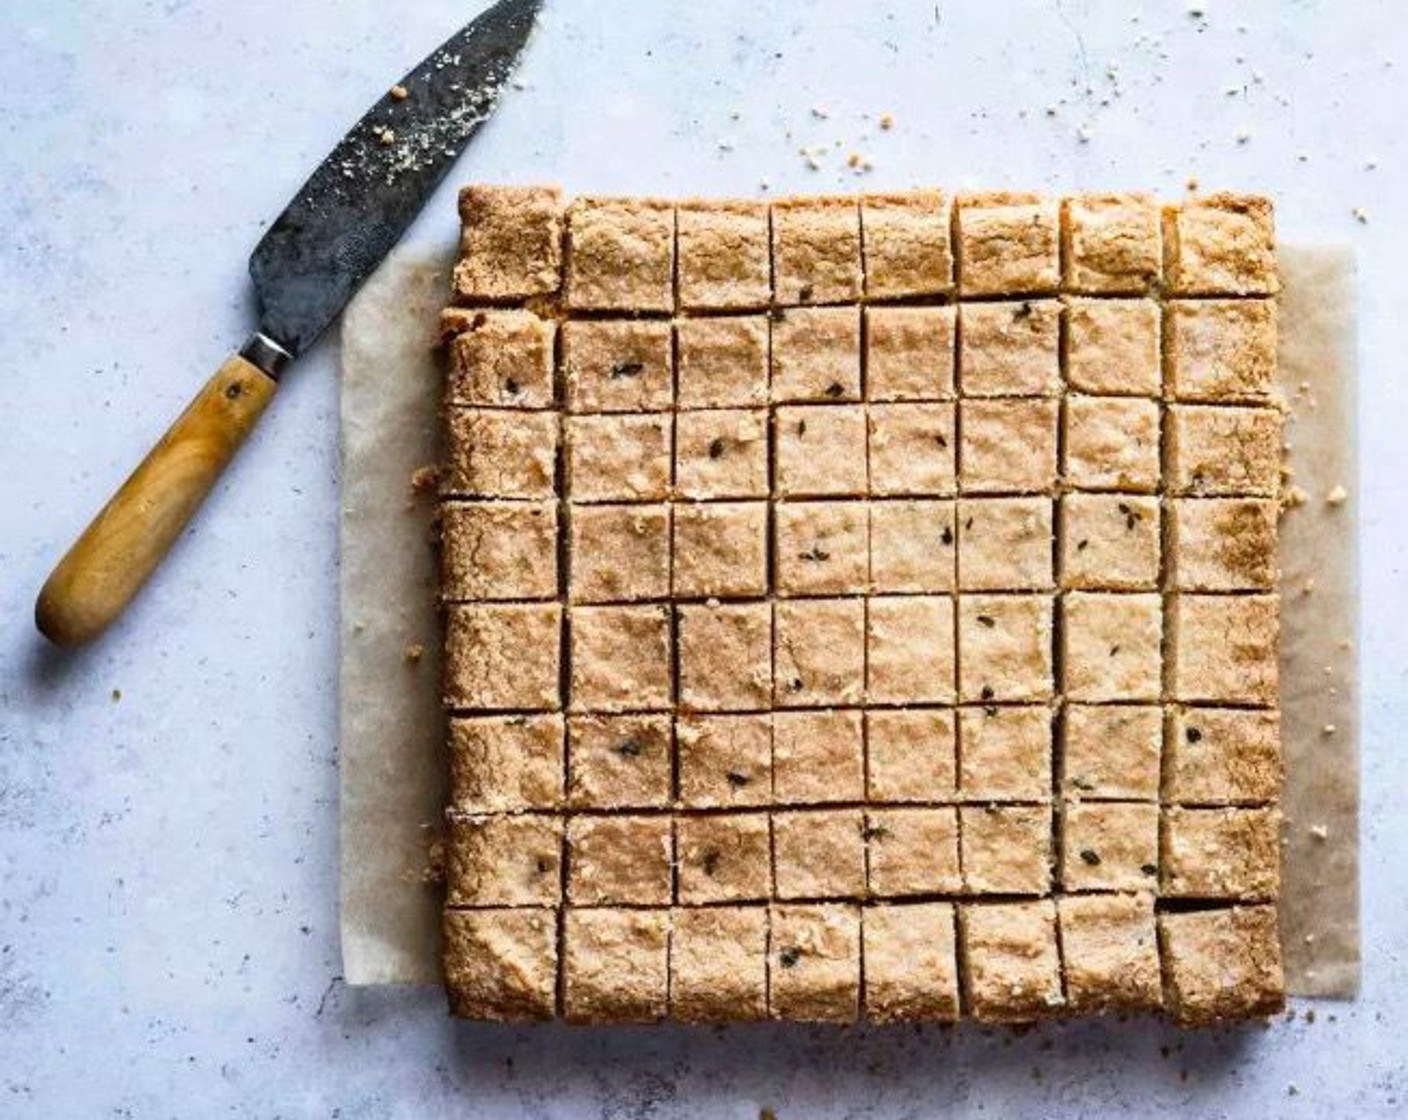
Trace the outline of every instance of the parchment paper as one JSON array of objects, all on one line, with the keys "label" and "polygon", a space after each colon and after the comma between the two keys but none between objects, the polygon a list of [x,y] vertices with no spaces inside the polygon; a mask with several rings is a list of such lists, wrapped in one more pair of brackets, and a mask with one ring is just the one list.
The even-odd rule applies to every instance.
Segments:
[{"label": "parchment paper", "polygon": [[[444,724],[438,701],[440,631],[434,604],[434,556],[428,542],[434,501],[412,496],[411,477],[418,468],[438,461],[441,369],[433,349],[453,254],[411,247],[395,252],[361,290],[342,322],[342,397],[341,936],[347,984],[439,983],[440,892],[427,873],[445,794]],[[1309,497],[1282,522],[1283,610],[1282,674],[1287,816],[1282,912],[1287,984],[1291,994],[1350,997],[1359,987],[1356,660],[1357,594],[1353,416],[1355,410],[1354,271],[1348,250],[1282,247],[1281,382],[1292,411],[1287,430],[1293,480]],[[1351,490],[1344,503],[1325,500],[1337,485]],[[424,646],[419,662],[407,661],[407,644]]]}]

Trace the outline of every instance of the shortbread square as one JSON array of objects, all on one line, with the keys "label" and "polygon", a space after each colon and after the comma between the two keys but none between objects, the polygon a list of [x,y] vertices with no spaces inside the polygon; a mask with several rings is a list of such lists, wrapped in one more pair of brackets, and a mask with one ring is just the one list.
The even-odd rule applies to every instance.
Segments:
[{"label": "shortbread square", "polygon": [[799,406],[779,406],[775,412],[776,494],[782,497],[834,496],[861,496],[867,491],[866,437],[866,412],[861,406]]},{"label": "shortbread square", "polygon": [[865,604],[861,598],[781,600],[775,603],[774,702],[779,708],[859,703],[863,697],[865,650]]},{"label": "shortbread square", "polygon": [[771,296],[769,229],[767,204],[741,200],[682,201],[677,208],[679,306],[693,310],[730,310],[766,307]]},{"label": "shortbread square", "polygon": [[772,799],[772,714],[764,713],[741,715],[713,715],[681,714],[677,720],[676,737],[679,760],[680,799],[686,808],[740,807],[769,804]]},{"label": "shortbread square", "polygon": [[931,400],[954,397],[956,340],[956,312],[953,305],[938,307],[870,307],[865,310],[866,381],[868,399],[874,401]]},{"label": "shortbread square", "polygon": [[679,648],[679,706],[684,710],[718,711],[767,709],[772,692],[772,612],[769,603],[711,603],[678,606]]},{"label": "shortbread square", "polygon": [[1027,300],[1012,302],[982,302],[962,304],[960,314],[959,382],[966,397],[1052,396],[1060,389],[1060,335],[1061,305],[1056,300]]},{"label": "shortbread square", "polygon": [[446,496],[528,499],[543,499],[555,497],[558,419],[555,413],[544,411],[533,412],[456,407],[447,410],[448,460],[441,493]]},{"label": "shortbread square", "polygon": [[1155,199],[1143,193],[1091,194],[1072,197],[1066,201],[1063,228],[1065,248],[1065,283],[1069,290],[1105,295],[1120,294],[1141,294],[1154,288],[1160,277],[1162,258],[1160,210]]},{"label": "shortbread square", "polygon": [[614,198],[580,198],[567,209],[567,260],[565,292],[567,305],[574,310],[671,311],[673,307],[674,238],[675,214],[673,205],[657,200]]},{"label": "shortbread square", "polygon": [[957,742],[953,709],[893,709],[866,711],[866,796],[871,802],[888,803],[912,801],[929,802],[953,801],[955,797]]},{"label": "shortbread square", "polygon": [[1057,899],[1062,960],[1068,1006],[1076,1014],[1150,1011],[1162,1006],[1161,973],[1153,896],[1148,893],[1063,896]]},{"label": "shortbread square", "polygon": [[856,801],[864,798],[865,768],[861,714],[853,710],[821,710],[809,712],[777,712],[773,718],[773,791],[778,804],[813,804],[831,801]]},{"label": "shortbread square", "polygon": [[441,599],[446,602],[504,599],[508,600],[556,598],[558,591],[557,540],[558,514],[556,502],[451,501],[441,505]]},{"label": "shortbread square", "polygon": [[563,941],[562,986],[563,1015],[570,1021],[589,1023],[618,1022],[650,1022],[664,1017],[667,1008],[670,911],[664,910],[573,908],[566,910]]},{"label": "shortbread square", "polygon": [[446,910],[442,921],[444,978],[452,1016],[493,1021],[541,1020],[554,1017],[558,970],[557,947],[557,925],[553,910],[544,907],[482,910]]},{"label": "shortbread square", "polygon": [[1046,497],[1020,497],[1016,498],[966,498],[958,500],[957,519],[959,527],[958,579],[960,590],[1014,591],[1050,589],[1053,585],[1053,500]]},{"label": "shortbread square", "polygon": [[1125,593],[1071,592],[1062,599],[1062,636],[1064,689],[1067,699],[1075,701],[1102,701],[1159,700],[1162,688],[1163,609],[1161,597],[1155,593]]},{"label": "shortbread square", "polygon": [[617,904],[638,905],[664,905],[671,901],[674,858],[673,823],[668,815],[612,815],[604,816],[580,816],[569,818],[566,828],[568,875],[567,898],[574,907]]},{"label": "shortbread square", "polygon": [[681,598],[762,596],[768,589],[767,557],[768,507],[764,501],[691,503],[676,503],[673,508],[673,594]]},{"label": "shortbread square", "polygon": [[1163,382],[1161,359],[1161,313],[1159,304],[1152,299],[1093,299],[1073,298],[1068,301],[1065,346],[1066,374],[1071,389],[1082,392],[1108,396],[1129,395],[1159,397]]},{"label": "shortbread square", "polygon": [[773,316],[771,340],[771,396],[774,401],[856,401],[861,397],[861,313],[858,307],[794,308]]},{"label": "shortbread square", "polygon": [[1157,920],[1163,960],[1168,1009],[1182,1026],[1205,1026],[1231,1019],[1243,1019],[1279,1013],[1285,1005],[1285,990],[1277,909],[1271,905],[1160,913]]},{"label": "shortbread square", "polygon": [[1281,749],[1280,712],[1237,709],[1196,708],[1173,710],[1168,719],[1162,796],[1165,802],[1198,805],[1259,804],[1276,800],[1283,783]]},{"label": "shortbread square", "polygon": [[956,491],[956,446],[955,405],[951,403],[905,403],[870,405],[868,420],[870,493],[877,496],[949,496]]},{"label": "shortbread square", "polygon": [[1277,364],[1277,330],[1276,303],[1271,300],[1170,300],[1164,319],[1165,380],[1174,398],[1185,401],[1229,402],[1266,400],[1272,392]]},{"label": "shortbread square", "polygon": [[560,900],[563,824],[558,816],[538,814],[467,816],[451,813],[447,815],[446,858],[447,906],[517,906],[554,905]]},{"label": "shortbread square", "polygon": [[781,905],[770,908],[769,1011],[774,1019],[821,1022],[854,1022],[859,1014],[861,918],[858,906],[845,904]]},{"label": "shortbread square", "polygon": [[1151,802],[1092,802],[1067,803],[1061,813],[1061,887],[1067,891],[1129,891],[1154,890],[1158,882],[1159,806]]},{"label": "shortbread square", "polygon": [[957,543],[954,502],[945,500],[889,500],[870,502],[870,580],[875,593],[948,592],[955,589]]},{"label": "shortbread square", "polygon": [[859,898],[865,895],[865,849],[863,816],[859,809],[817,809],[775,812],[772,819],[776,897],[783,899]]},{"label": "shortbread square", "polygon": [[1168,484],[1172,493],[1183,496],[1278,496],[1282,453],[1281,433],[1282,417],[1278,409],[1200,405],[1172,405],[1170,411]]},{"label": "shortbread square", "polygon": [[768,492],[768,460],[767,415],[763,408],[679,412],[676,417],[676,487],[681,498],[700,499],[765,497]]},{"label": "shortbread square", "polygon": [[600,809],[663,807],[670,801],[672,740],[670,716],[652,715],[572,716],[568,721],[568,798],[572,807]]},{"label": "shortbread square", "polygon": [[1170,686],[1173,698],[1184,702],[1237,703],[1276,706],[1279,692],[1277,645],[1280,600],[1275,594],[1235,596],[1185,594],[1174,595],[1170,600],[1169,639]]},{"label": "shortbread square", "polygon": [[960,698],[963,702],[1030,701],[1050,699],[1053,693],[1052,668],[1052,599],[1045,595],[968,595],[958,598],[958,630]]},{"label": "shortbread square", "polygon": [[680,904],[691,905],[719,902],[765,900],[770,897],[772,886],[769,816],[764,812],[679,817],[677,825],[678,891]]},{"label": "shortbread square", "polygon": [[765,906],[676,908],[670,938],[670,1017],[683,1022],[757,1021],[767,1017],[767,961],[768,913]]},{"label": "shortbread square", "polygon": [[444,702],[448,709],[550,711],[560,708],[559,663],[561,640],[561,607],[555,603],[534,604],[457,604],[449,606],[446,616]]},{"label": "shortbread square", "polygon": [[1162,562],[1161,509],[1158,497],[1127,494],[1068,493],[1060,499],[1061,586],[1072,589],[1132,591],[1153,590],[1158,586]]},{"label": "shortbread square", "polygon": [[1161,709],[1157,706],[1119,705],[1104,706],[1068,703],[1064,709],[1061,752],[1061,790],[1068,799],[1120,799],[1152,801],[1159,797],[1163,725]]},{"label": "shortbread square", "polygon": [[1162,812],[1160,894],[1167,898],[1275,900],[1280,887],[1280,812],[1274,807],[1189,808],[1169,807]]},{"label": "shortbread square", "polygon": [[959,713],[959,796],[967,801],[1048,801],[1051,795],[1052,711],[1045,707],[991,705],[979,708],[962,708]]},{"label": "shortbread square", "polygon": [[561,283],[563,224],[563,202],[560,190],[554,187],[527,187],[472,185],[460,190],[458,206],[461,221],[460,258],[454,270],[453,286],[455,299],[462,303],[519,299],[556,292]]},{"label": "shortbread square", "polygon": [[950,240],[951,206],[945,195],[937,191],[914,191],[906,193],[865,195],[861,200],[861,219],[865,264],[865,288],[868,299],[885,299],[947,294],[953,289],[953,264]]},{"label": "shortbread square", "polygon": [[962,439],[960,484],[964,493],[1052,493],[1057,479],[1058,405],[1055,400],[1031,399],[979,400],[966,398],[960,405]]},{"label": "shortbread square", "polygon": [[1279,573],[1277,543],[1279,509],[1277,501],[1266,499],[1177,499],[1171,503],[1171,564],[1173,588],[1186,591],[1268,591],[1274,589]]},{"label": "shortbread square", "polygon": [[769,397],[769,330],[767,317],[762,315],[680,319],[676,324],[677,352],[677,400],[681,408],[739,407],[767,405]]},{"label": "shortbread square", "polygon": [[865,826],[869,893],[872,897],[887,898],[931,894],[956,894],[963,888],[960,870],[957,809],[953,807],[937,808],[896,808],[867,810]]},{"label": "shortbread square", "polygon": [[671,470],[671,439],[672,417],[667,414],[631,414],[571,416],[566,419],[566,427],[569,493],[574,502],[616,501],[662,501],[669,497]]},{"label": "shortbread square", "polygon": [[964,297],[988,295],[1032,295],[1056,292],[1060,283],[1060,237],[1059,202],[1032,194],[998,192],[960,197],[957,201],[957,270],[959,290]]},{"label": "shortbread square", "polygon": [[1222,193],[1192,198],[1163,208],[1163,232],[1165,283],[1172,293],[1182,295],[1270,295],[1278,290],[1275,254],[1276,244],[1272,203],[1263,196]]},{"label": "shortbread square", "polygon": [[1064,474],[1067,485],[1078,489],[1152,493],[1158,488],[1160,477],[1160,405],[1154,400],[1131,397],[1091,397],[1072,394],[1066,398]]},{"label": "shortbread square", "polygon": [[954,616],[953,599],[948,596],[915,596],[870,598],[867,615],[867,697],[873,703],[952,703],[955,698]]},{"label": "shortbread square", "polygon": [[567,321],[561,327],[563,375],[568,408],[576,413],[668,411],[674,400],[674,385],[671,326],[666,321],[624,319]]},{"label": "shortbread square", "polygon": [[452,405],[483,405],[507,408],[550,408],[554,401],[553,373],[555,324],[524,310],[483,310],[471,316],[469,329],[455,336],[450,345],[450,362],[445,401]]},{"label": "shortbread square", "polygon": [[959,957],[966,1008],[977,1020],[989,1022],[1021,1022],[1050,1016],[1064,1004],[1056,926],[1056,906],[1050,899],[965,905],[958,908]]},{"label": "shortbread square", "polygon": [[599,603],[661,599],[668,596],[670,585],[670,505],[606,505],[573,507],[570,516],[570,596],[573,603]]},{"label": "shortbread square", "polygon": [[780,305],[858,301],[862,291],[860,210],[854,197],[809,196],[778,200],[772,207],[772,256],[775,300]]},{"label": "shortbread square", "polygon": [[789,596],[865,592],[869,586],[869,524],[867,503],[860,501],[808,501],[782,504],[774,507],[775,531],[774,562],[778,595]]},{"label": "shortbread square", "polygon": [[456,717],[448,721],[450,781],[449,809],[463,813],[482,813],[556,807],[562,802],[564,771],[564,729],[561,715]]},{"label": "shortbread square", "polygon": [[1052,814],[1050,806],[998,805],[966,805],[959,808],[961,857],[965,890],[974,894],[1044,895],[1050,893],[1052,874],[1051,830]]},{"label": "shortbread square", "polygon": [[[572,608],[569,623],[571,646],[571,705],[573,710],[608,712],[631,710],[669,709],[671,698],[671,632],[669,608],[653,605],[625,606],[585,606]],[[510,664],[500,670],[509,677],[522,674],[522,665]]]},{"label": "shortbread square", "polygon": [[864,912],[863,941],[865,964],[864,999],[867,1020],[882,1023],[922,1020],[951,1022],[959,1017],[958,982],[954,907],[948,902],[869,906]]}]

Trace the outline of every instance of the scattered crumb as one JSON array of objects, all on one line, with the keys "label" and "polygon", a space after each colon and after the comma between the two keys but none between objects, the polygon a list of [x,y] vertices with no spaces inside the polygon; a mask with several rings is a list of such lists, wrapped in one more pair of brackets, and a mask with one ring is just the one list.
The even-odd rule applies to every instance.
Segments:
[{"label": "scattered crumb", "polygon": [[388,95],[393,99],[398,101],[405,100],[408,96],[409,92],[406,87],[400,84],[392,85]]},{"label": "scattered crumb", "polygon": [[1297,152],[1297,160],[1302,163],[1310,161],[1310,153],[1306,151]]},{"label": "scattered crumb", "polygon": [[1287,1085],[1287,1094],[1293,1096],[1298,1095],[1299,1091],[1298,1087],[1294,1082]]},{"label": "scattered crumb", "polygon": [[419,643],[408,643],[405,647],[403,653],[403,658],[406,663],[412,665],[418,664],[422,660],[425,650],[423,644]]},{"label": "scattered crumb", "polygon": [[1348,498],[1348,491],[1341,485],[1336,485],[1326,495],[1326,503],[1332,506],[1338,506],[1343,504]]},{"label": "scattered crumb", "polygon": [[1196,192],[1199,188],[1199,181],[1196,177],[1190,176],[1186,181],[1186,189],[1191,192]]},{"label": "scattered crumb", "polygon": [[1080,143],[1085,144],[1089,143],[1093,136],[1093,132],[1088,124],[1082,124],[1077,128],[1076,133],[1077,138]]},{"label": "scattered crumb", "polygon": [[1316,1020],[1316,1013],[1314,1008],[1307,1008],[1304,1013],[1304,1018],[1307,1023],[1313,1024]]},{"label": "scattered crumb", "polygon": [[1308,830],[1311,836],[1318,841],[1325,841],[1328,837],[1328,830],[1326,826],[1322,825],[1310,826]]},{"label": "scattered crumb", "polygon": [[1322,734],[1329,736],[1335,734],[1337,729],[1335,724],[1327,723],[1322,727]]},{"label": "scattered crumb", "polygon": [[418,495],[432,494],[438,489],[441,471],[437,465],[428,465],[417,468],[411,475],[411,490]]},{"label": "scattered crumb", "polygon": [[122,691],[118,688],[113,688],[111,691],[111,699],[114,703],[119,702],[122,698]]},{"label": "scattered crumb", "polygon": [[881,130],[888,131],[894,128],[895,120],[893,115],[889,113],[883,113],[878,120],[878,124]]},{"label": "scattered crumb", "polygon": [[1365,208],[1356,206],[1351,209],[1351,213],[1355,220],[1361,224],[1367,224],[1369,220],[1368,212]]},{"label": "scattered crumb", "polygon": [[395,131],[389,128],[384,128],[379,135],[379,142],[385,146],[389,146],[395,143],[396,137]]},{"label": "scattered crumb", "polygon": [[1234,135],[1235,141],[1240,145],[1244,145],[1248,143],[1252,136],[1250,129],[1245,126],[1241,126]]},{"label": "scattered crumb", "polygon": [[1300,486],[1293,484],[1285,489],[1283,495],[1283,506],[1287,509],[1294,509],[1304,505],[1309,499],[1308,493]]},{"label": "scattered crumb", "polygon": [[1051,117],[1056,117],[1059,108],[1054,104],[1049,104],[1045,109],[1046,116]]},{"label": "scattered crumb", "polygon": [[760,1110],[758,1120],[777,1120],[777,1113],[771,1108],[765,1107]]},{"label": "scattered crumb", "polygon": [[812,106],[811,113],[817,119],[827,119],[830,115],[826,107],[820,105]]}]

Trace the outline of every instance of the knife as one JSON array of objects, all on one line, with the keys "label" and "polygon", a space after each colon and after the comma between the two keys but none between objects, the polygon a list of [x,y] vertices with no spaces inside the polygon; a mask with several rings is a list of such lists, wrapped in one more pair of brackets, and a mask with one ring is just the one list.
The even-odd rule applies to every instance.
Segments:
[{"label": "knife", "polygon": [[316,340],[398,240],[447,173],[459,152],[491,113],[532,31],[542,0],[501,0],[438,47],[373,106],[323,161],[259,242],[248,262],[260,313],[258,329],[216,372],[94,519],[54,569],[37,598],[35,614],[37,628],[56,645],[75,645],[95,638],[117,617],[145,583],[243,443],[272,398],[284,368]]}]

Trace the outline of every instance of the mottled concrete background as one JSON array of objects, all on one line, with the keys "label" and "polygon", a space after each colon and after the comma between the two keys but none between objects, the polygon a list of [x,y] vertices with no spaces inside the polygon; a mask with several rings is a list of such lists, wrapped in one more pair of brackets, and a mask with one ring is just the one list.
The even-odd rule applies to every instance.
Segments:
[{"label": "mottled concrete background", "polygon": [[[332,345],[324,343],[297,369],[252,445],[141,602],[102,643],[73,657],[48,656],[30,632],[31,599],[57,553],[248,326],[244,258],[266,222],[361,108],[477,7],[477,0],[387,2],[6,0],[0,7],[5,103],[0,124],[0,311],[6,355],[0,379],[0,788],[0,1116],[739,1117],[1090,1115],[1118,1107],[1142,1117],[1396,1115],[1408,1094],[1407,821],[1399,806],[1408,781],[1408,601],[1402,592],[1408,506],[1402,323],[1408,292],[1403,123],[1408,36],[1395,0],[896,2],[549,2],[550,14],[514,93],[459,166],[461,178],[562,181],[570,190],[745,192],[903,185],[1150,186],[1177,195],[1187,181],[1273,190],[1287,238],[1349,240],[1359,248],[1363,282],[1362,478],[1345,480],[1363,524],[1365,996],[1355,1005],[1300,1005],[1295,1023],[1185,1040],[1156,1025],[1067,1025],[1026,1033],[748,1029],[501,1030],[448,1023],[435,991],[349,991],[340,984],[336,930],[336,391]],[[411,236],[441,242],[453,235],[453,192],[444,190]],[[873,166],[860,175],[845,166],[852,152]]]}]

